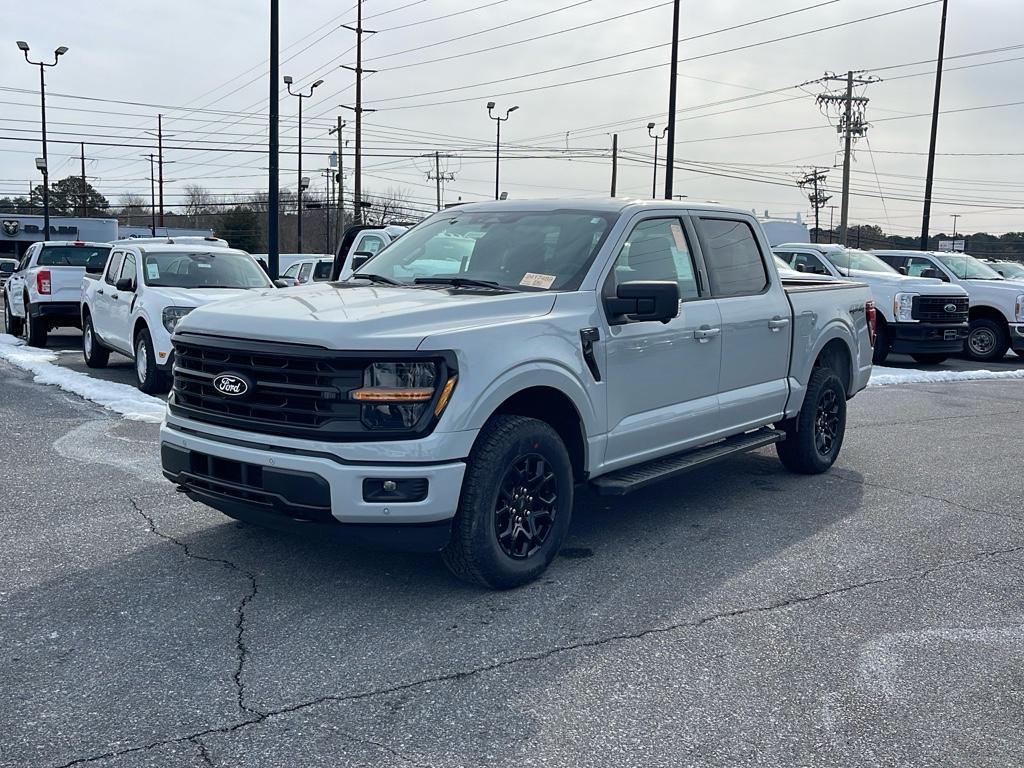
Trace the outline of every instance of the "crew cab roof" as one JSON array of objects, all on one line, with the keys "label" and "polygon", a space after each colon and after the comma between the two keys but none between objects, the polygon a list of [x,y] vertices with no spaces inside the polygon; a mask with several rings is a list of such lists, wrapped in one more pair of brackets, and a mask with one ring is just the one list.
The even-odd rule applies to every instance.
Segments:
[{"label": "crew cab roof", "polygon": [[469,202],[450,210],[453,216],[461,212],[509,211],[513,212],[536,211],[577,210],[613,213],[621,213],[631,210],[639,211],[647,208],[710,211],[708,212],[736,214],[753,217],[749,210],[725,206],[715,203],[686,200],[657,200],[633,198],[566,198]]},{"label": "crew cab roof", "polygon": [[75,241],[43,241],[39,244],[42,246],[60,246],[83,247],[95,248],[96,247],[111,247],[111,243],[107,242]]}]

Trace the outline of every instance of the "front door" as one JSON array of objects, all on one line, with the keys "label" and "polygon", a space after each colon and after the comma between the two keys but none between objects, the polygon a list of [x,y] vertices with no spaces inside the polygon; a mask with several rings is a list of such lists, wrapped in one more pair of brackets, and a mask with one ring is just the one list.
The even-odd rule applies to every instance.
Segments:
[{"label": "front door", "polygon": [[108,261],[101,279],[102,283],[95,289],[91,309],[92,319],[95,332],[107,343],[115,343],[115,338],[111,313],[112,297],[115,292],[114,286],[119,276],[124,255],[123,251],[114,251]]},{"label": "front door", "polygon": [[767,423],[782,416],[789,394],[788,379],[792,333],[791,308],[780,281],[768,276],[776,274],[768,269],[766,262],[771,252],[758,239],[751,222],[740,218],[701,216],[694,221],[699,232],[701,250],[708,272],[712,294],[716,299],[722,319],[722,359],[719,390],[722,428],[734,431]]},{"label": "front door", "polygon": [[608,470],[699,444],[718,429],[718,383],[721,358],[720,316],[716,302],[707,295],[706,280],[702,279],[681,217],[650,215],[635,223],[621,247],[603,285],[604,296],[614,296],[617,285],[629,281],[673,280],[680,286],[680,314],[670,322],[638,322],[610,325],[604,329],[606,344],[608,435],[605,464]]},{"label": "front door", "polygon": [[[134,297],[134,291],[112,288],[113,292],[110,296],[110,326],[111,332],[110,341],[125,350],[133,350],[134,342],[131,336],[132,330],[130,326],[131,307]],[[136,254],[126,251],[117,280],[126,279],[131,280],[133,284],[137,284],[136,265]]]}]

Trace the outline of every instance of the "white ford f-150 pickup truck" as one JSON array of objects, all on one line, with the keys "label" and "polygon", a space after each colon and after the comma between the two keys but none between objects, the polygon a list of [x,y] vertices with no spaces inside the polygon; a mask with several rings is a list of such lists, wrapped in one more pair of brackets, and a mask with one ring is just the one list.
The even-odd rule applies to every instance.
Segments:
[{"label": "white ford f-150 pickup truck", "polygon": [[567,201],[473,203],[435,214],[357,268],[349,280],[316,284],[201,307],[182,319],[174,333],[174,384],[160,438],[163,472],[189,496],[234,517],[271,526],[316,528],[388,545],[438,551],[456,575],[495,588],[513,587],[537,577],[553,559],[568,531],[575,485],[588,483],[601,494],[619,495],[739,452],[774,444],[783,464],[797,472],[822,473],[834,463],[843,440],[847,399],[867,385],[875,309],[867,286],[804,275],[781,281],[767,241],[754,217],[741,210],[682,202]]},{"label": "white ford f-150 pickup truck", "polygon": [[943,362],[949,355],[962,353],[968,330],[969,296],[962,287],[944,283],[939,279],[903,275],[871,253],[834,244],[785,243],[773,249],[791,268],[804,273],[826,275],[865,283],[871,288],[878,315],[873,361],[874,365],[883,365],[890,352],[908,354],[920,363],[937,364]]},{"label": "white ford f-150 pickup truck", "polygon": [[935,277],[966,290],[970,297],[969,328],[965,348],[966,356],[978,361],[987,362],[1002,359],[1010,347],[1018,356],[1024,357],[1024,281],[1008,280],[987,265],[967,254],[948,252],[927,252],[903,250],[875,250],[874,254],[891,266],[911,276]]},{"label": "white ford f-150 pickup truck", "polygon": [[149,394],[167,391],[173,360],[171,334],[180,319],[199,306],[261,290],[276,290],[256,260],[245,252],[220,246],[218,242],[183,244],[163,240],[151,243],[122,241],[114,245],[104,267],[88,270],[80,286],[81,323],[83,330],[83,353],[87,367],[105,367],[112,351],[134,359],[138,387]]},{"label": "white ford f-150 pickup truck", "polygon": [[23,331],[29,346],[45,347],[49,331],[58,327],[71,326],[78,327],[80,322],[79,305],[80,284],[88,266],[102,265],[106,260],[112,246],[106,243],[48,241],[31,244],[22,257],[17,268],[2,287],[5,310],[5,327],[9,334],[20,335]]}]

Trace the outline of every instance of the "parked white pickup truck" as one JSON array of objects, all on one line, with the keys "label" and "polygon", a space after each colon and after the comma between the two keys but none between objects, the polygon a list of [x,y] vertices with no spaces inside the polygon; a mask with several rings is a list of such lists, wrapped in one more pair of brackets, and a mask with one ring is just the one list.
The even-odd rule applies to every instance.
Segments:
[{"label": "parked white pickup truck", "polygon": [[443,551],[445,561],[458,576],[500,589],[536,578],[551,562],[568,531],[575,485],[588,482],[598,493],[619,495],[736,453],[774,444],[784,465],[801,473],[822,473],[834,463],[843,441],[847,399],[864,387],[870,375],[874,309],[869,289],[861,284],[802,276],[790,286],[780,279],[767,241],[753,215],[744,211],[685,202],[567,201],[474,203],[433,215],[357,269],[348,281],[321,283],[204,306],[181,320],[174,334],[174,385],[161,435],[163,473],[190,496],[236,518],[273,526],[304,526],[401,547]]},{"label": "parked white pickup truck", "polygon": [[1017,355],[1024,357],[1024,282],[1006,279],[987,265],[967,254],[946,252],[930,252],[895,250],[878,250],[872,252],[888,264],[906,274],[914,276],[936,277],[945,282],[960,286],[970,295],[969,330],[965,348],[967,356],[975,360],[986,362],[1002,359],[1010,347]]},{"label": "parked white pickup truck", "polygon": [[104,267],[90,270],[81,282],[80,288],[83,352],[86,364],[92,368],[105,367],[112,351],[134,359],[138,386],[145,393],[159,393],[168,390],[174,357],[171,344],[171,334],[180,319],[199,306],[274,286],[255,260],[246,252],[222,247],[218,243],[194,244],[169,244],[165,241],[148,244],[124,241],[114,246]]},{"label": "parked white pickup truck", "polygon": [[79,327],[79,287],[87,266],[103,264],[112,246],[104,243],[46,241],[32,244],[26,251],[16,269],[3,285],[6,330],[9,334],[19,335],[24,331],[28,345],[45,347],[49,331],[57,327],[70,326]]},{"label": "parked white pickup truck", "polygon": [[909,354],[918,362],[928,364],[941,364],[949,355],[962,353],[968,330],[969,297],[964,289],[933,278],[905,276],[872,254],[864,251],[832,244],[786,243],[774,248],[774,252],[797,271],[863,282],[871,288],[878,313],[878,325],[873,358],[874,365],[883,365],[890,352]]}]

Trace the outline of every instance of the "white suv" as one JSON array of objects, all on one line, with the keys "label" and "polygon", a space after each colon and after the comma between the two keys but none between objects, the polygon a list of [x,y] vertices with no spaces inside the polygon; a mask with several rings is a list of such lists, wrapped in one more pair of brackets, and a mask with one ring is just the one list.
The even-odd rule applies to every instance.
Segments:
[{"label": "white suv", "polygon": [[88,367],[105,367],[111,351],[134,358],[139,389],[155,394],[167,390],[174,361],[170,337],[180,319],[199,306],[253,292],[275,288],[254,258],[243,251],[221,247],[215,243],[202,245],[163,243],[137,245],[131,242],[115,245],[104,269],[89,271],[81,284],[81,319],[83,330],[83,353]]}]

